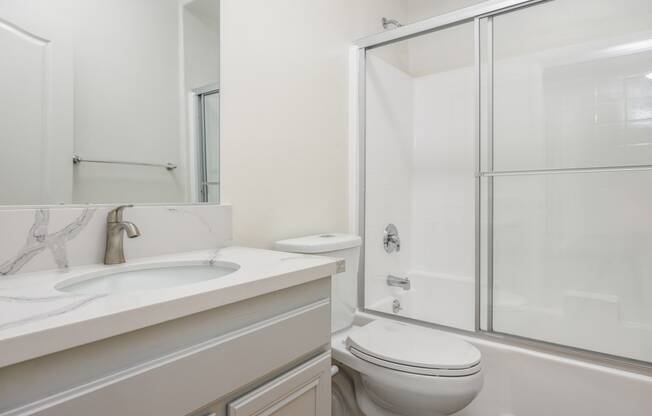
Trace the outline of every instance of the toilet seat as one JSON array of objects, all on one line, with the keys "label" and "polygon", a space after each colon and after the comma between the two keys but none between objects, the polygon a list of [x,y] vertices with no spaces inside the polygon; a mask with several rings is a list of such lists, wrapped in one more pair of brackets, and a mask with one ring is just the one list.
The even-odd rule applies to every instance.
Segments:
[{"label": "toilet seat", "polygon": [[391,321],[378,320],[370,323],[351,332],[346,339],[346,345],[351,354],[364,361],[393,370],[420,375],[444,377],[460,377],[472,375],[481,371],[480,361],[481,357],[479,350],[469,343],[456,337],[431,329],[419,327]]},{"label": "toilet seat", "polygon": [[458,377],[472,375],[481,371],[481,366],[479,365],[463,369],[436,369],[424,367],[407,366],[389,361],[379,359],[351,347],[349,350],[354,356],[368,362],[385,368],[417,375],[448,377]]}]

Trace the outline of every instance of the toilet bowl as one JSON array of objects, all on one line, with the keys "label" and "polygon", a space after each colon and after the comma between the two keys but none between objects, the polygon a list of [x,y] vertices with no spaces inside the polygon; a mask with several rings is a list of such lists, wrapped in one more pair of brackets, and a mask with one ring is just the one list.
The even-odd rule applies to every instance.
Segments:
[{"label": "toilet bowl", "polygon": [[365,416],[428,416],[449,415],[466,407],[478,394],[482,386],[481,354],[474,346],[458,337],[436,330],[380,318],[363,326],[353,326],[357,300],[357,278],[360,237],[343,234],[322,234],[276,242],[276,248],[282,251],[307,254],[317,254],[346,259],[346,271],[332,276],[332,350],[334,359],[352,370],[356,403]]},{"label": "toilet bowl", "polygon": [[452,414],[466,407],[477,395],[481,389],[483,381],[480,352],[471,344],[454,336],[438,331],[383,319],[379,319],[361,327],[354,327],[345,334],[345,338],[340,337],[333,340],[333,358],[358,372],[354,379],[358,406],[366,415],[393,416],[431,416]]}]

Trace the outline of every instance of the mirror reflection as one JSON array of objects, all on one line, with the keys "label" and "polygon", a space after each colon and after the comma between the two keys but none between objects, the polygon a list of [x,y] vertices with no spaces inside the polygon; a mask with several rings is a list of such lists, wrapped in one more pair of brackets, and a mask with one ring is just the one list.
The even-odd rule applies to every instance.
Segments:
[{"label": "mirror reflection", "polygon": [[78,204],[83,203],[158,203],[219,202],[219,23],[220,17],[219,0],[0,0],[0,149],[0,205]]}]

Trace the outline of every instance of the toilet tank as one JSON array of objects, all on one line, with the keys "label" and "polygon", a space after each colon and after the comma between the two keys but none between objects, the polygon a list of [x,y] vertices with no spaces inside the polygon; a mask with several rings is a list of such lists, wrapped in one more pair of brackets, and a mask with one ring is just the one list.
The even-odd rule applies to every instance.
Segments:
[{"label": "toilet tank", "polygon": [[357,304],[357,280],[360,252],[361,238],[355,235],[332,233],[327,233],[284,240],[276,242],[275,249],[287,252],[327,256],[345,260],[345,271],[332,276],[332,293],[331,330],[335,332],[351,326]]}]

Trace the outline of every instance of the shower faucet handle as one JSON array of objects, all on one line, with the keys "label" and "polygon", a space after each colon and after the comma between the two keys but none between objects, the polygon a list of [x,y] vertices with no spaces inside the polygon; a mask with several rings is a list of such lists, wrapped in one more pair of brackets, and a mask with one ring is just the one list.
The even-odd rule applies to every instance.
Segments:
[{"label": "shower faucet handle", "polygon": [[383,243],[384,248],[387,253],[391,253],[395,251],[399,252],[401,247],[401,243],[397,228],[394,224],[390,224],[386,226],[384,233]]}]

